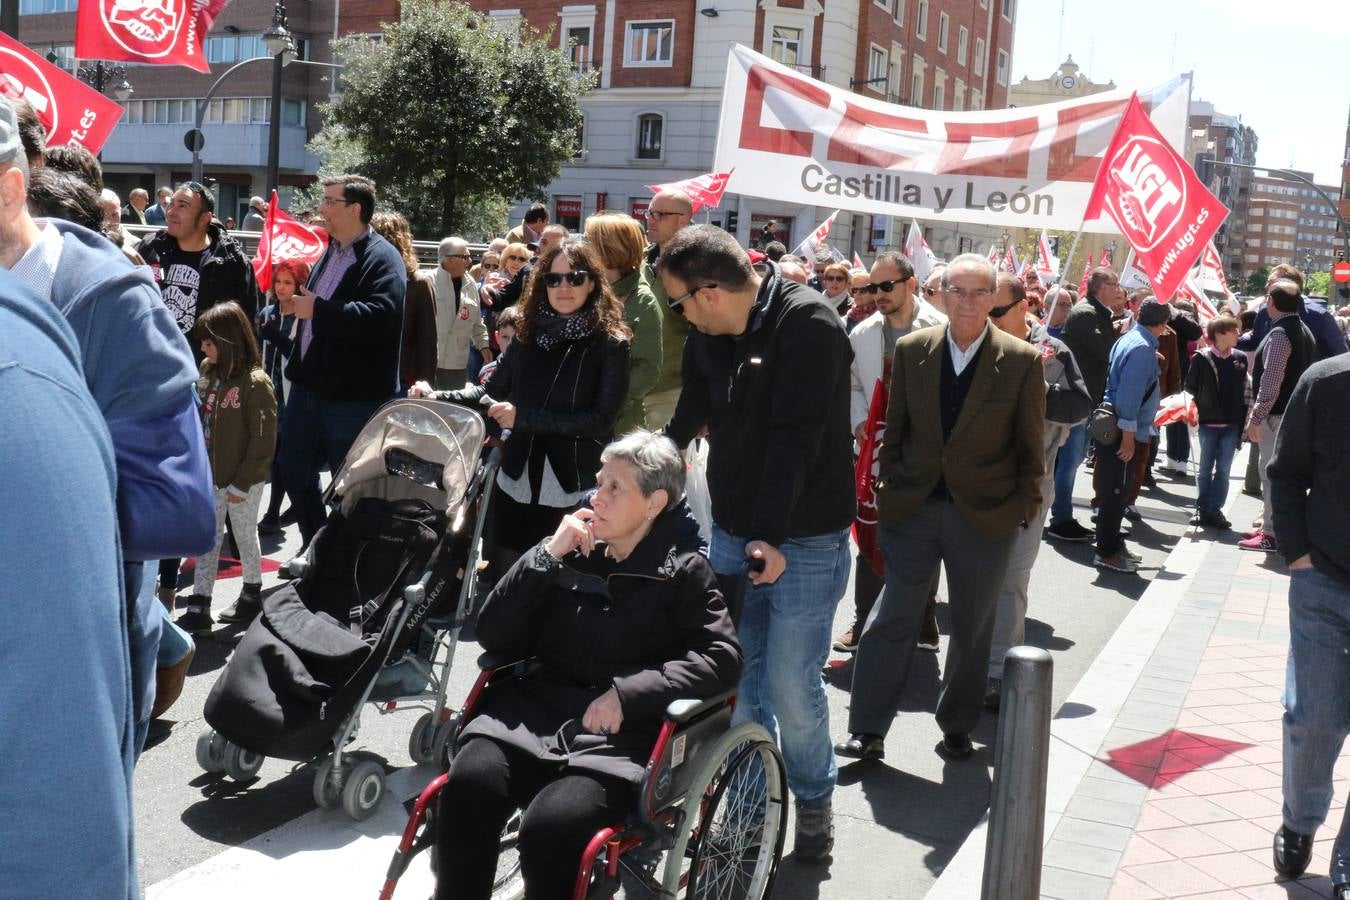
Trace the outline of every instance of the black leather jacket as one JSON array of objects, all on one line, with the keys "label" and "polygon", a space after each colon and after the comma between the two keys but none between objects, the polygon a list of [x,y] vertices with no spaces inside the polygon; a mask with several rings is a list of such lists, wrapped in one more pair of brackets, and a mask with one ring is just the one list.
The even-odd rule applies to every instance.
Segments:
[{"label": "black leather jacket", "polygon": [[511,478],[520,478],[531,454],[544,453],[562,488],[569,492],[592,488],[600,465],[600,452],[613,437],[614,425],[626,397],[629,383],[630,342],[597,332],[589,337],[547,350],[514,340],[501,355],[497,366],[486,384],[432,395],[436,398],[475,406],[485,397],[515,405],[516,421],[503,450],[502,471]]}]

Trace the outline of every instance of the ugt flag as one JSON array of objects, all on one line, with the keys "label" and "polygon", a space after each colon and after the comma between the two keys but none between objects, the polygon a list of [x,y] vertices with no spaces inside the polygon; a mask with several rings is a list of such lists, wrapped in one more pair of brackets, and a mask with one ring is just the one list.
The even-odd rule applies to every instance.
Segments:
[{"label": "ugt flag", "polygon": [[886,381],[880,378],[876,381],[855,469],[857,511],[852,533],[861,555],[879,577],[884,576],[884,561],[878,541],[878,517],[875,488],[879,473],[879,451],[885,431],[889,391]]},{"label": "ugt flag", "polygon": [[1159,298],[1171,298],[1229,212],[1208,190],[1185,161],[1157,131],[1140,104],[1137,95],[1132,95],[1100,166],[1085,215],[1090,220],[1105,212],[1116,224],[1135,251],[1138,265],[1149,277]]},{"label": "ugt flag", "polygon": [[98,153],[123,113],[122,107],[7,35],[0,34],[0,95],[27,101],[44,127],[48,146],[80,145],[93,154]]},{"label": "ugt flag", "polygon": [[714,209],[718,207],[734,169],[733,166],[730,171],[722,173],[711,173],[680,181],[656,185],[647,185],[648,189],[658,194],[662,189],[673,189],[682,191],[690,197],[692,203],[691,214],[696,212],[703,207]]},{"label": "ugt flag", "polygon": [[203,54],[203,42],[213,21],[227,4],[229,0],[79,0],[74,52],[79,58],[113,60],[154,65],[180,64],[201,72],[210,72],[210,67]]},{"label": "ugt flag", "polygon": [[272,194],[260,240],[252,264],[259,287],[264,292],[271,289],[273,264],[289,260],[297,260],[311,265],[318,261],[326,248],[328,240],[326,232],[322,228],[307,226],[297,221],[280,209],[275,189]]}]

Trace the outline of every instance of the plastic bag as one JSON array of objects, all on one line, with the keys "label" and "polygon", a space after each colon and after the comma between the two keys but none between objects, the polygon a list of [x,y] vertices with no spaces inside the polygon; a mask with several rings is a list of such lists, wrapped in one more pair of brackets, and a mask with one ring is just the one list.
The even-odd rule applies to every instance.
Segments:
[{"label": "plastic bag", "polygon": [[697,439],[690,444],[686,456],[686,499],[692,512],[699,523],[700,535],[705,542],[711,542],[713,519],[711,501],[707,481],[707,468],[708,446],[706,439]]}]

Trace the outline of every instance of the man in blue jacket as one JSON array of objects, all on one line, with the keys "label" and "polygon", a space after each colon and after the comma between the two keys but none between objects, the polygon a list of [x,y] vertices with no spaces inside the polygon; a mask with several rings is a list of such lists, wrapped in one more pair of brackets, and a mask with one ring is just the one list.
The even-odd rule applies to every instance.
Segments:
[{"label": "man in blue jacket", "polygon": [[359,175],[339,175],[324,180],[320,210],[331,242],[306,285],[298,290],[293,303],[300,325],[286,373],[292,384],[283,419],[282,477],[297,513],[297,523],[306,546],[325,520],[319,486],[319,467],[326,462],[335,475],[356,437],[373,413],[399,391],[399,359],[407,269],[396,248],[369,227],[376,199],[374,182]]},{"label": "man in blue jacket", "polygon": [[1094,484],[1099,502],[1094,563],[1097,567],[1128,573],[1137,571],[1139,560],[1127,550],[1120,529],[1127,497],[1130,492],[1130,463],[1136,451],[1136,444],[1145,445],[1158,432],[1154,423],[1160,402],[1158,348],[1158,338],[1167,327],[1171,312],[1169,306],[1150,297],[1141,304],[1135,327],[1112,346],[1103,402],[1113,404],[1121,434],[1113,445],[1098,445],[1094,475]]},{"label": "man in blue jacket", "polygon": [[0,657],[5,669],[5,690],[0,693],[0,740],[10,770],[0,783],[0,892],[8,896],[109,899],[138,897],[133,834],[132,775],[135,757],[130,662],[125,636],[128,611],[121,578],[114,452],[102,415],[84,381],[75,335],[51,303],[40,300],[8,273],[0,272],[0,461],[0,559],[0,595],[5,601],[5,626],[0,632]]},{"label": "man in blue jacket", "polygon": [[[1321,360],[1347,352],[1350,348],[1332,313],[1319,305],[1309,302],[1306,297],[1300,296],[1298,315],[1316,340],[1316,359]],[[1272,317],[1266,304],[1258,312],[1253,329],[1239,340],[1238,349],[1250,352],[1255,350],[1272,328]],[[1301,296],[1304,289],[1304,275],[1300,270],[1290,264],[1280,264],[1273,269],[1266,285],[1268,290],[1275,281],[1287,279],[1296,283]]]}]

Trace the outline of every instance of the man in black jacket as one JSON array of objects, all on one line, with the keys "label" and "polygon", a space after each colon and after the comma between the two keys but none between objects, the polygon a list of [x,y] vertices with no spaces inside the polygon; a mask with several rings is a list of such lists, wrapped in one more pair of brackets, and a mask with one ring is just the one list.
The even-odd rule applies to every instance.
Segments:
[{"label": "man in black jacket", "polygon": [[[1345,538],[1350,532],[1350,482],[1345,475],[1345,449],[1350,439],[1350,356],[1340,354],[1309,366],[1289,395],[1268,470],[1266,496],[1271,498],[1279,549],[1290,568],[1289,596],[1290,647],[1284,696],[1286,712],[1283,718],[1283,822],[1273,841],[1275,870],[1290,879],[1301,876],[1309,863],[1314,835],[1326,819],[1333,794],[1333,768],[1347,733],[1345,698],[1350,679],[1350,617],[1350,555]],[[1329,874],[1336,900],[1350,899],[1350,830],[1344,820],[1331,852]]]},{"label": "man in black jacket", "polygon": [[834,612],[847,584],[850,566],[848,531],[856,513],[849,419],[851,349],[839,317],[817,292],[782,278],[772,263],[761,278],[736,240],[717,227],[700,225],[683,229],[665,245],[657,267],[672,313],[683,315],[692,327],[685,349],[682,392],[667,431],[682,449],[705,427],[709,430],[708,483],[714,522],[711,557],[716,572],[734,574],[749,555],[764,561],[764,572],[752,575],[739,626],[745,664],[735,716],[778,729],[790,786],[797,800],[795,852],[800,859],[823,860],[833,848],[831,801],[837,770],[828,730],[828,707],[820,672],[828,656]]},{"label": "man in black jacket", "polygon": [[306,545],[325,520],[317,474],[324,461],[335,475],[361,428],[379,407],[400,390],[398,369],[407,268],[395,247],[368,226],[375,206],[375,184],[358,175],[341,175],[325,179],[320,209],[331,241],[305,287],[298,289],[293,302],[300,325],[286,373],[292,383],[283,418],[282,476],[297,512],[297,522]]}]

